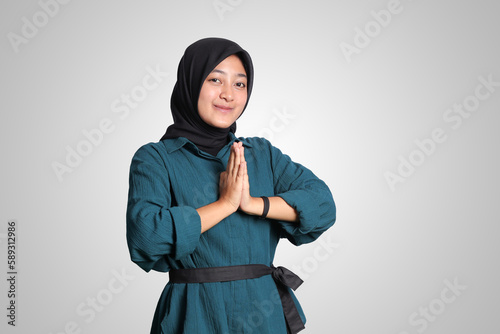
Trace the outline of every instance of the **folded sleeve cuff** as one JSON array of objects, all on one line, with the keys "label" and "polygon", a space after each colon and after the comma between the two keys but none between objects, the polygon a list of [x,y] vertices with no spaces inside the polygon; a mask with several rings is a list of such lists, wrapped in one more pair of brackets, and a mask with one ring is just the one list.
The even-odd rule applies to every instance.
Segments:
[{"label": "folded sleeve cuff", "polygon": [[282,198],[282,199],[296,210],[299,216],[299,222],[282,222],[283,228],[289,233],[293,235],[298,234],[306,234],[312,232],[320,221],[319,216],[318,203],[315,203],[314,199],[310,196],[310,192],[303,190],[292,190],[284,193],[276,195]]},{"label": "folded sleeve cuff", "polygon": [[175,247],[174,258],[177,260],[182,258],[187,255],[192,253],[196,249],[201,233],[201,220],[199,215],[194,207],[184,206],[182,207],[173,207],[169,209],[174,224],[176,241],[175,242]]}]

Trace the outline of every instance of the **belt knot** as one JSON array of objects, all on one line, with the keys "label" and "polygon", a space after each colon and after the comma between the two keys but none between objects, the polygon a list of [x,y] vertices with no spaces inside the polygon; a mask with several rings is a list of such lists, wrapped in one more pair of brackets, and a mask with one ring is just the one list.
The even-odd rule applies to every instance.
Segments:
[{"label": "belt knot", "polygon": [[284,267],[280,266],[276,267],[272,266],[273,271],[272,272],[272,276],[275,281],[280,283],[288,287],[289,287],[295,291],[303,282],[303,280],[297,275],[291,271]]}]

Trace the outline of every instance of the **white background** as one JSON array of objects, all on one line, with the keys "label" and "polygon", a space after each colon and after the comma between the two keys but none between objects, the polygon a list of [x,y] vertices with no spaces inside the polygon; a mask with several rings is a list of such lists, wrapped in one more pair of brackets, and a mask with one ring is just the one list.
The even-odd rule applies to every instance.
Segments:
[{"label": "white background", "polygon": [[[146,274],[130,261],[125,236],[125,216],[130,160],[136,149],[147,142],[158,141],[171,121],[169,103],[179,60],[187,46],[200,38],[214,36],[233,39],[251,54],[255,68],[254,91],[247,109],[238,122],[237,136],[266,136],[293,159],[309,167],[330,186],[338,209],[338,222],[315,243],[296,248],[283,241],[279,246],[275,263],[302,273],[306,281],[296,293],[308,317],[305,333],[335,333],[339,334],[490,333],[499,332],[499,236],[500,162],[498,155],[500,86],[478,88],[484,94],[489,93],[461,123],[447,111],[455,105],[473,101],[481,77],[500,83],[500,6],[497,1],[402,0],[397,7],[392,1],[227,1],[77,1],[54,6],[54,1],[3,1],[0,6],[1,106],[0,268],[1,333],[148,333],[156,303],[169,275],[157,273]],[[7,324],[7,221],[17,220],[18,272],[16,329]],[[123,119],[110,106],[124,94],[138,92],[149,67],[169,74]],[[110,129],[71,170],[58,177],[53,164],[67,165],[68,149],[83,149],[84,131],[95,129],[108,118]],[[430,145],[429,139],[437,128],[446,140]],[[387,173],[399,174],[405,174],[391,188]],[[413,170],[403,169],[401,159],[416,162]],[[357,51],[349,55],[341,50],[348,44]],[[461,287],[455,293],[446,286],[454,282]],[[415,142],[427,142],[427,155]],[[126,276],[123,282],[115,280],[117,272]],[[91,299],[97,300],[96,312],[90,305]],[[361,37],[366,28],[371,36]],[[36,30],[26,27],[37,22]]]}]

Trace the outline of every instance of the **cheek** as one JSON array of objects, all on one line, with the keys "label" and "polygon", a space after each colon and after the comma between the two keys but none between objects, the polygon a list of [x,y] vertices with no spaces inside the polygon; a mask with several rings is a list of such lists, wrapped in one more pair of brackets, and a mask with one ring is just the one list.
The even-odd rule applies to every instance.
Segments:
[{"label": "cheek", "polygon": [[246,93],[242,93],[239,97],[239,102],[243,108],[246,103],[247,99],[247,93],[245,92]]},{"label": "cheek", "polygon": [[203,85],[200,94],[198,101],[198,104],[211,104],[214,99],[217,95],[217,91],[211,87],[209,86]]},{"label": "cheek", "polygon": [[202,91],[201,93],[200,91],[200,95],[198,101],[198,105],[205,105],[209,100],[209,96],[207,96],[207,93]]}]

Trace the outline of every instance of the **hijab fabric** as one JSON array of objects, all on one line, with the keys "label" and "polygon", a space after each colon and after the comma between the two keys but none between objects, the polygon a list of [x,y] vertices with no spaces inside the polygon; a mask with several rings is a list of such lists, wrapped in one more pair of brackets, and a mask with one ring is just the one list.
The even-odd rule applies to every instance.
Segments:
[{"label": "hijab fabric", "polygon": [[204,122],[199,115],[197,106],[200,92],[203,84],[209,73],[222,61],[230,55],[237,55],[243,63],[247,77],[247,100],[243,112],[246,107],[251,93],[253,81],[253,65],[249,54],[237,44],[229,40],[220,38],[206,38],[189,45],[180,61],[177,74],[177,81],[174,87],[171,99],[171,110],[174,123],[167,128],[166,132],[160,140],[171,138],[185,137],[195,144],[199,149],[215,156],[229,140],[229,132],[236,133],[236,121],[228,128],[220,128],[214,127]]}]

